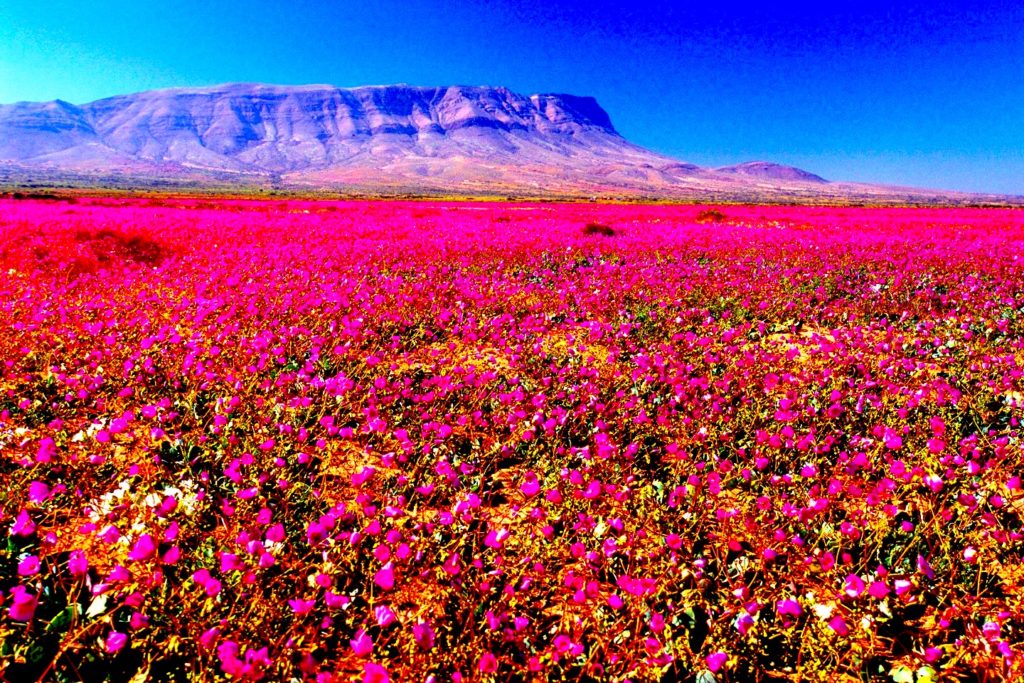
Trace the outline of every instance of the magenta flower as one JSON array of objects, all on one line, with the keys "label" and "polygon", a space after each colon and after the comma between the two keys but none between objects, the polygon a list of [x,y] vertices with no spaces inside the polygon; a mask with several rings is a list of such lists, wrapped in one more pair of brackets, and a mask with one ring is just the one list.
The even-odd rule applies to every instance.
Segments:
[{"label": "magenta flower", "polygon": [[532,497],[539,493],[541,489],[537,475],[531,472],[526,474],[524,480],[520,486],[520,490],[525,496]]},{"label": "magenta flower", "polygon": [[743,612],[736,619],[735,627],[740,634],[745,636],[752,627],[754,626],[755,622],[752,616],[748,612]]},{"label": "magenta flower", "polygon": [[387,606],[377,606],[374,611],[375,617],[378,624],[381,628],[385,628],[390,625],[396,622],[398,616]]},{"label": "magenta flower", "polygon": [[849,629],[844,619],[841,616],[837,615],[832,617],[828,624],[830,629],[840,636],[845,636],[849,634]]},{"label": "magenta flower", "polygon": [[367,662],[364,669],[363,683],[390,683],[390,678],[386,668],[378,664],[371,662]]},{"label": "magenta flower", "polygon": [[143,534],[134,544],[128,556],[131,561],[142,562],[148,560],[153,557],[157,549],[153,537],[149,534]]},{"label": "magenta flower", "polygon": [[220,629],[216,628],[212,628],[203,632],[199,639],[200,646],[205,650],[209,650],[220,636]]},{"label": "magenta flower", "polygon": [[708,655],[705,659],[709,669],[714,673],[716,673],[728,662],[728,654],[720,651]]},{"label": "magenta flower", "polygon": [[225,574],[232,571],[241,571],[245,569],[245,564],[241,562],[237,554],[225,552],[220,553],[221,565],[220,571]]},{"label": "magenta flower", "polygon": [[802,608],[799,603],[799,602],[793,599],[783,599],[776,602],[776,611],[785,621],[788,617],[794,619],[798,617],[802,614]]},{"label": "magenta flower", "polygon": [[429,623],[425,622],[421,622],[413,625],[412,629],[415,642],[422,650],[429,651],[433,649],[435,641],[435,632]]},{"label": "magenta flower", "polygon": [[868,588],[868,594],[875,599],[882,600],[891,592],[885,582],[876,580],[872,582]]},{"label": "magenta flower", "polygon": [[38,557],[34,555],[28,555],[19,562],[18,569],[18,576],[31,576],[37,574],[40,568],[40,562]]},{"label": "magenta flower", "polygon": [[26,622],[32,620],[38,603],[38,598],[30,593],[24,586],[16,585],[10,591],[11,602],[9,608],[9,615],[12,620]]},{"label": "magenta flower", "polygon": [[854,574],[851,574],[846,577],[844,589],[845,594],[850,597],[853,598],[859,597],[865,590],[865,583],[860,577]]},{"label": "magenta flower", "polygon": [[349,642],[353,653],[360,657],[368,657],[372,653],[374,645],[372,638],[361,628]]},{"label": "magenta flower", "polygon": [[79,576],[85,575],[88,571],[89,565],[87,557],[83,550],[77,549],[72,551],[69,556],[68,565],[69,570],[72,575]]},{"label": "magenta flower", "polygon": [[497,672],[498,668],[498,662],[495,656],[490,652],[485,652],[481,657],[478,664],[479,671],[484,674],[491,674]]},{"label": "magenta flower", "polygon": [[288,602],[290,607],[295,614],[300,616],[310,613],[317,602],[314,600],[290,599]]},{"label": "magenta flower", "polygon": [[105,643],[105,648],[107,652],[112,654],[117,652],[124,648],[128,641],[128,637],[126,634],[116,631],[112,631],[107,637]]},{"label": "magenta flower", "polygon": [[278,523],[270,527],[267,531],[265,537],[267,541],[272,542],[279,543],[283,541],[285,537],[285,532],[282,524]]},{"label": "magenta flower", "polygon": [[496,530],[492,530],[487,534],[484,543],[487,547],[498,549],[496,548],[501,548],[505,541],[510,535],[507,529],[500,529]]},{"label": "magenta flower", "polygon": [[595,499],[601,496],[602,490],[601,482],[597,480],[591,480],[582,494],[585,499]]},{"label": "magenta flower", "polygon": [[392,562],[391,564],[390,562],[376,572],[374,576],[374,583],[383,590],[388,591],[393,589],[395,584],[395,579]]},{"label": "magenta flower", "polygon": [[121,565],[115,565],[113,569],[109,573],[106,580],[109,582],[123,582],[130,581],[132,577],[131,573],[128,569]]},{"label": "magenta flower", "polygon": [[36,525],[32,520],[27,510],[21,509],[15,519],[15,523],[11,525],[10,533],[16,536],[21,536],[26,537],[32,535],[36,529]]},{"label": "magenta flower", "polygon": [[39,504],[45,502],[50,495],[51,491],[48,485],[39,481],[32,481],[29,486],[29,500],[34,503]]},{"label": "magenta flower", "polygon": [[455,576],[459,574],[461,570],[461,564],[460,559],[457,553],[452,553],[444,563],[443,565],[443,569],[449,576]]}]

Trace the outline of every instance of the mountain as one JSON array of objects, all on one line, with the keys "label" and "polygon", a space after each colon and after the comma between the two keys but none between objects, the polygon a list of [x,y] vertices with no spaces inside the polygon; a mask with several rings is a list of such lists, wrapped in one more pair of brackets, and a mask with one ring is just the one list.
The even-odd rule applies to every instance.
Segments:
[{"label": "mountain", "polygon": [[221,183],[376,192],[428,192],[458,194],[576,195],[728,198],[772,197],[776,198],[881,197],[907,194],[907,190],[831,183],[809,172],[768,162],[754,162],[716,169],[703,168],[647,150],[621,137],[605,110],[592,98],[561,94],[520,95],[500,87],[415,87],[403,85],[342,88],[326,85],[292,86],[229,84],[211,87],[157,90],[113,97],[79,105],[61,101],[0,105],[0,174],[10,179],[72,177],[132,184],[160,181],[186,184]]},{"label": "mountain", "polygon": [[737,175],[768,180],[791,181],[824,184],[829,182],[817,175],[795,167],[764,161],[753,161],[714,169],[718,174]]}]

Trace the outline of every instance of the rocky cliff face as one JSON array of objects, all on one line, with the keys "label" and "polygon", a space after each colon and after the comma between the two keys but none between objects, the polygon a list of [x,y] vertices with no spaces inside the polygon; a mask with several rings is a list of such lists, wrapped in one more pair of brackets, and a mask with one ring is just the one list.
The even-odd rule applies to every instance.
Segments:
[{"label": "rocky cliff face", "polygon": [[502,88],[466,87],[426,88],[395,86],[343,89],[327,86],[284,87],[237,83],[210,88],[161,90],[115,97],[77,106],[62,102],[17,104],[0,107],[0,159],[30,163],[116,164],[124,159],[227,171],[285,173],[336,166],[365,153],[392,158],[399,152],[424,156],[450,156],[465,151],[459,140],[479,136],[479,144],[489,140],[494,149],[475,144],[480,159],[516,154],[516,138],[545,144],[552,153],[568,153],[567,147],[585,147],[584,138],[600,139],[606,147],[625,143],[615,131],[608,116],[592,98],[558,95],[521,96]]}]

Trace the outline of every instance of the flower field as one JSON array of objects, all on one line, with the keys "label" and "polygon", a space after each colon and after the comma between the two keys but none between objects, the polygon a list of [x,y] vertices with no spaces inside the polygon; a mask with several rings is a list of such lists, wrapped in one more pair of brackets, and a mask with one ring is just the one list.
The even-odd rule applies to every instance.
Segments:
[{"label": "flower field", "polygon": [[651,206],[81,198],[74,202],[0,199],[0,672],[10,681],[694,681],[999,681],[1024,677],[1024,450],[1024,212],[1007,210]]}]

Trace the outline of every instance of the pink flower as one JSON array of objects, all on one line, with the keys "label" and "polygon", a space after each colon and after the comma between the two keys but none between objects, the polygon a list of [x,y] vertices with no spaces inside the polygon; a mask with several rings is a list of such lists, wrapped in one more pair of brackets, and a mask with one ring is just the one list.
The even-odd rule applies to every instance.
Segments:
[{"label": "pink flower", "polygon": [[478,664],[478,668],[480,672],[486,674],[495,673],[498,669],[498,662],[495,656],[490,652],[485,652],[481,657]]},{"label": "pink flower", "polygon": [[278,543],[283,541],[285,537],[285,532],[282,524],[278,523],[269,528],[266,533],[265,537],[267,541]]},{"label": "pink flower", "polygon": [[40,442],[36,457],[36,462],[41,463],[47,463],[52,461],[53,457],[57,452],[56,445],[52,438],[48,437],[44,437]]},{"label": "pink flower", "polygon": [[857,575],[851,574],[846,577],[844,591],[846,595],[852,598],[858,597],[865,591],[865,585],[863,580]]},{"label": "pink flower", "polygon": [[393,623],[397,620],[397,615],[387,606],[377,606],[374,611],[377,622],[380,627],[385,628]]},{"label": "pink flower", "polygon": [[10,590],[11,602],[9,609],[9,615],[12,620],[26,622],[32,619],[38,603],[38,597],[31,594],[23,586],[17,585]]},{"label": "pink flower", "polygon": [[33,481],[29,486],[29,499],[31,502],[39,504],[45,502],[51,492],[49,486],[42,482],[38,481]]},{"label": "pink flower", "polygon": [[882,600],[888,595],[890,591],[884,581],[873,581],[868,589],[868,594],[875,599]]},{"label": "pink flower", "polygon": [[523,482],[520,486],[520,490],[525,496],[532,497],[539,493],[541,488],[536,474],[531,472],[526,474]]},{"label": "pink flower", "polygon": [[124,648],[127,643],[128,639],[127,635],[121,632],[113,631],[106,637],[105,647],[108,653],[115,653]]},{"label": "pink flower", "polygon": [[504,529],[497,530],[491,530],[487,535],[484,542],[487,547],[494,548],[500,548],[509,536],[508,530]]},{"label": "pink flower", "polygon": [[349,642],[352,650],[358,657],[367,657],[372,653],[374,645],[372,638],[361,628]]},{"label": "pink flower", "polygon": [[601,481],[596,480],[591,480],[583,493],[583,497],[586,499],[596,499],[601,495],[602,491]]},{"label": "pink flower", "polygon": [[435,634],[433,629],[429,623],[425,622],[421,622],[413,625],[412,629],[415,642],[422,650],[428,651],[433,649],[435,641]]},{"label": "pink flower", "polygon": [[443,570],[451,576],[455,576],[459,574],[461,570],[460,559],[457,553],[452,553],[448,558],[443,565]]},{"label": "pink flower", "polygon": [[34,555],[28,555],[18,563],[18,576],[29,576],[37,574],[41,565],[38,557]]},{"label": "pink flower", "polygon": [[713,673],[718,671],[728,662],[728,654],[720,651],[711,654],[706,657],[705,660],[709,668]]},{"label": "pink flower", "polygon": [[390,562],[376,572],[374,576],[374,583],[383,590],[388,591],[394,588],[395,580],[393,569],[393,566]]},{"label": "pink flower", "polygon": [[68,562],[68,567],[71,574],[77,576],[82,576],[88,572],[89,565],[87,557],[84,551],[77,549],[72,551],[71,551]]},{"label": "pink flower", "polygon": [[312,610],[315,605],[315,600],[290,599],[288,602],[293,612],[297,615],[305,615],[312,611]]},{"label": "pink flower", "polygon": [[222,552],[220,556],[221,562],[220,572],[227,573],[233,571],[241,571],[245,569],[245,564],[239,560],[237,554],[225,552]]},{"label": "pink flower", "polygon": [[389,683],[390,679],[387,670],[381,665],[371,662],[367,662],[364,669],[363,683]]},{"label": "pink flower", "polygon": [[840,636],[845,636],[849,634],[849,629],[844,619],[840,616],[836,615],[827,623],[830,629]]},{"label": "pink flower", "polygon": [[212,628],[207,630],[200,636],[199,640],[200,646],[204,649],[210,649],[219,637],[221,631],[217,628]]},{"label": "pink flower", "polygon": [[330,590],[325,592],[325,602],[328,608],[334,610],[343,608],[349,604],[351,600],[348,596],[341,595]]},{"label": "pink flower", "polygon": [[777,613],[784,618],[790,617],[793,618],[799,617],[802,613],[802,609],[798,601],[791,599],[785,599],[777,601],[776,608]]},{"label": "pink flower", "polygon": [[26,537],[31,535],[36,531],[36,526],[26,509],[22,509],[18,514],[13,525],[11,526],[10,533],[16,536],[21,536]]},{"label": "pink flower", "polygon": [[123,565],[116,565],[109,573],[107,577],[107,582],[130,581],[132,577],[131,573]]},{"label": "pink flower", "polygon": [[133,561],[141,562],[151,559],[156,551],[156,545],[153,538],[150,534],[143,534],[136,542],[133,547],[128,556]]},{"label": "pink flower", "polygon": [[735,625],[737,630],[740,634],[745,636],[755,623],[753,618],[748,612],[744,612],[738,616]]},{"label": "pink flower", "polygon": [[360,486],[371,479],[376,474],[376,470],[370,466],[364,466],[359,472],[355,473],[351,476],[351,481],[354,486]]}]

